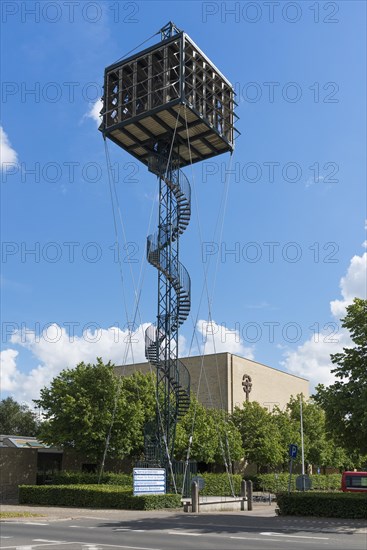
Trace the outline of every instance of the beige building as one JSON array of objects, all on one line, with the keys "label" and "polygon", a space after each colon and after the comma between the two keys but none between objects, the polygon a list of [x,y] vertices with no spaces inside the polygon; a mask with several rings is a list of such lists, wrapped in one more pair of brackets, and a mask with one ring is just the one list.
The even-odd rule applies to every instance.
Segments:
[{"label": "beige building", "polygon": [[[309,382],[305,379],[230,353],[219,353],[209,355],[184,358],[180,359],[188,369],[191,377],[191,392],[196,395],[202,404],[208,407],[221,408],[231,413],[236,406],[241,406],[246,399],[251,402],[256,401],[271,411],[275,405],[283,409],[289,401],[290,397],[302,393],[307,400],[309,396]],[[148,373],[152,367],[147,363],[139,363],[139,364],[116,367],[116,373],[125,376],[131,375],[135,370],[144,373]]]}]

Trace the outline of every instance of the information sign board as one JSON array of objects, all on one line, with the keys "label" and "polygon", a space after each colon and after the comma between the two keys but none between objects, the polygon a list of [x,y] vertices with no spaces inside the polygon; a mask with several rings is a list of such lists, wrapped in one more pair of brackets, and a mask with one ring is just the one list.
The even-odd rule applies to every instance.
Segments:
[{"label": "information sign board", "polygon": [[133,492],[134,496],[145,494],[166,494],[166,470],[163,468],[133,468]]}]

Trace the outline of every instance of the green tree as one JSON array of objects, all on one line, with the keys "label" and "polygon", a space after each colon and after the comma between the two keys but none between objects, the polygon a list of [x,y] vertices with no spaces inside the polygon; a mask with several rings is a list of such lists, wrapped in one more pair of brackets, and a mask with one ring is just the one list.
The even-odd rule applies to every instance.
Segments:
[{"label": "green tree", "polygon": [[216,448],[215,461],[217,463],[223,464],[225,455],[228,464],[233,461],[237,461],[243,459],[244,453],[241,434],[239,430],[235,425],[231,417],[225,411],[216,409],[209,409],[209,414],[214,424],[216,432],[216,437],[215,439],[218,443]]},{"label": "green tree", "polygon": [[355,468],[365,469],[366,462],[367,456],[363,456],[355,452],[353,453],[348,452],[346,449],[338,445],[332,437],[330,436],[327,443],[326,452],[326,459],[325,464],[322,464],[324,471],[326,466],[338,468],[341,472],[347,470],[352,470]]},{"label": "green tree", "polygon": [[277,424],[269,411],[256,402],[244,402],[241,409],[236,407],[232,415],[232,419],[235,425],[239,430],[241,434],[245,461],[257,464],[258,470],[262,467],[270,466],[274,468],[282,462],[283,458],[283,453],[281,437]]},{"label": "green tree", "polygon": [[[321,407],[312,400],[306,402],[302,400],[305,463],[321,467],[325,470],[326,467],[332,467],[341,469],[356,468],[363,462],[363,457],[359,456],[358,453],[350,454],[342,447],[337,444],[327,429],[326,422],[325,413]],[[298,444],[299,450],[301,445],[300,426],[300,395],[295,398],[291,398],[284,411],[277,409],[273,411],[274,419],[278,425],[282,438],[284,453],[283,469],[287,469],[289,460],[288,449],[290,443]],[[299,452],[296,462],[301,462],[301,452]]]},{"label": "green tree", "polygon": [[333,384],[327,387],[321,384],[316,387],[315,401],[323,408],[326,414],[327,428],[334,436],[342,447],[346,448],[350,452],[357,452],[362,455],[367,453],[367,322],[367,300],[355,298],[352,304],[346,308],[347,314],[342,320],[342,326],[349,331],[354,347],[343,348],[343,352],[331,355],[331,361],[336,366],[332,371],[337,379]]},{"label": "green tree", "polygon": [[[304,443],[304,447],[305,463],[313,465],[327,465],[327,459],[329,447],[325,423],[325,414],[321,407],[311,400],[306,402],[301,395],[302,399],[302,408]],[[298,428],[298,439],[297,443],[300,444],[300,397],[299,394],[296,398],[292,397],[287,405],[287,410],[291,419]],[[299,455],[298,462],[300,457]]]},{"label": "green tree", "polygon": [[186,459],[190,438],[192,437],[190,448],[190,459],[202,462],[222,464],[243,458],[243,451],[241,443],[241,435],[224,411],[215,409],[208,409],[199,403],[195,397],[192,397],[189,410],[186,414],[179,422],[176,429],[175,452],[176,458],[182,460]]},{"label": "green tree", "polygon": [[273,420],[279,432],[280,440],[280,444],[282,451],[282,458],[281,460],[282,468],[285,472],[289,467],[289,445],[294,444],[300,446],[301,442],[299,424],[295,419],[291,417],[288,410],[280,410],[279,407],[274,407],[272,414]]},{"label": "green tree", "polygon": [[27,405],[17,403],[12,397],[8,397],[0,401],[0,430],[1,434],[11,435],[34,436],[38,435],[39,426],[39,422],[36,415]]},{"label": "green tree", "polygon": [[139,374],[124,378],[118,377],[114,374],[114,367],[110,362],[105,365],[99,357],[96,364],[79,364],[73,369],[66,369],[53,379],[49,388],[43,388],[40,393],[41,397],[34,402],[43,409],[45,418],[40,431],[40,438],[47,443],[64,448],[71,448],[92,460],[101,463],[106,444],[106,439],[109,433],[108,457],[121,458],[139,452],[143,445],[143,429],[146,419],[154,413],[154,386],[150,377]]}]

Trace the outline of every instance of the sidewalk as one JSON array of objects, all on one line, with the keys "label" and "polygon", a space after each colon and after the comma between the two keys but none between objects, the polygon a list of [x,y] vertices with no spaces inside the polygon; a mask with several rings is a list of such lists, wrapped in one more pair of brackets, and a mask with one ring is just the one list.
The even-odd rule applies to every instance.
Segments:
[{"label": "sidewalk", "polygon": [[[151,517],[162,518],[180,514],[184,517],[192,517],[192,514],[183,512],[182,508],[161,510],[145,511],[105,509],[78,508],[68,507],[34,506],[28,505],[2,504],[0,508],[2,512],[27,512],[40,515],[44,521],[51,520],[49,521],[82,518],[118,519],[131,520]],[[251,512],[247,511],[241,512],[240,510],[232,512],[224,511],[215,513],[219,515],[235,515],[242,514],[248,517],[276,517],[275,509],[277,504],[256,504]],[[17,517],[13,521],[33,521],[30,517],[21,518]],[[206,514],[204,506],[199,514],[205,516]],[[12,518],[4,518],[4,520],[11,522]],[[36,517],[32,518],[36,521]],[[214,512],[207,512],[212,514]]]}]

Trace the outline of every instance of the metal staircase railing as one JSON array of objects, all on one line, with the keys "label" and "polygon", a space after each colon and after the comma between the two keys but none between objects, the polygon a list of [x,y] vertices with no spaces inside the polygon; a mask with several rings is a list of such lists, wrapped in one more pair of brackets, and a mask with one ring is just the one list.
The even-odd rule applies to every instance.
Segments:
[{"label": "metal staircase railing", "polygon": [[185,230],[189,223],[191,214],[191,189],[189,181],[180,170],[170,171],[170,177],[162,176],[161,178],[173,194],[176,200],[176,212],[170,225],[161,226],[158,232],[148,236],[147,241],[147,260],[163,274],[176,293],[175,315],[168,315],[165,331],[157,328],[155,324],[148,327],[145,333],[145,354],[148,361],[163,373],[168,380],[171,390],[175,396],[175,416],[176,420],[184,415],[188,411],[190,400],[190,375],[184,364],[176,357],[167,360],[162,353],[164,341],[183,324],[189,315],[191,303],[191,288],[190,277],[186,269],[179,261],[173,262],[169,256],[169,245],[175,241]]}]

